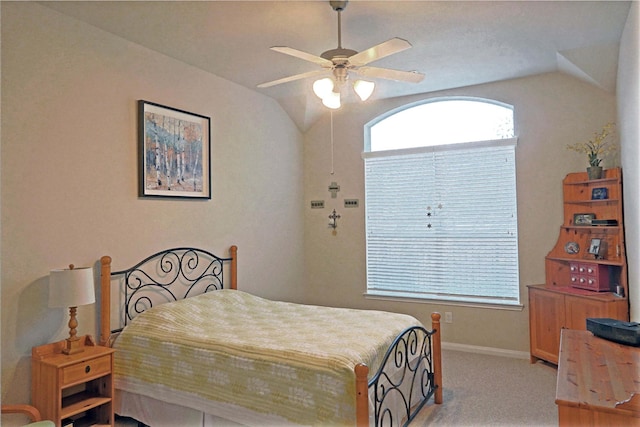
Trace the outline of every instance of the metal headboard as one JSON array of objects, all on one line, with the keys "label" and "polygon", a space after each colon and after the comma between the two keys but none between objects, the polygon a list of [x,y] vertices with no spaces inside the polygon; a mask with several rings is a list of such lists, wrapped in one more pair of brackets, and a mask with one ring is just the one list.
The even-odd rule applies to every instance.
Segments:
[{"label": "metal headboard", "polygon": [[[110,300],[111,280],[118,278],[120,282],[120,307],[121,313],[119,323],[121,327],[115,330],[110,330],[110,313],[105,313],[105,309],[110,312],[110,301],[102,310],[103,322],[109,322],[107,326],[101,326],[101,336],[107,327],[110,332],[117,332],[129,323],[135,316],[157,305],[187,298],[211,291],[225,288],[236,289],[237,272],[236,261],[237,246],[231,246],[229,258],[223,258],[203,249],[184,247],[168,249],[151,255],[130,268],[114,272],[110,271],[110,257],[102,257],[101,261],[103,266],[102,297]],[[225,275],[225,269],[230,272],[230,280]],[[230,269],[225,268],[225,264],[230,264]]]}]

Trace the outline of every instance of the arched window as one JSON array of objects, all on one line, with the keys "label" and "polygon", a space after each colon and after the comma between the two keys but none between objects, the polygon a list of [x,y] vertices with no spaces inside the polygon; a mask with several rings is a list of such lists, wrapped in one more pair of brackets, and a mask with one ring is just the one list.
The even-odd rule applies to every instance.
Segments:
[{"label": "arched window", "polygon": [[420,298],[453,302],[520,305],[518,267],[514,124],[512,107],[491,100],[448,98],[412,105],[385,115],[365,126],[365,178],[367,261],[367,295]]}]

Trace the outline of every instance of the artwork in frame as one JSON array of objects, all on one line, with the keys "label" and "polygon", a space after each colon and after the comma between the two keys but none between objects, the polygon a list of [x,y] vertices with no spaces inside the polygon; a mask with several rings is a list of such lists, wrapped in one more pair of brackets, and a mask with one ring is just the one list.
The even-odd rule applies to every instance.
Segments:
[{"label": "artwork in frame", "polygon": [[595,219],[595,214],[591,213],[577,213],[573,215],[573,222],[575,226],[591,226],[592,224],[593,219]]},{"label": "artwork in frame", "polygon": [[605,239],[596,238],[592,238],[590,242],[588,253],[593,255],[595,259],[604,259],[604,255],[606,252],[607,245]]},{"label": "artwork in frame", "polygon": [[592,197],[591,195],[592,200],[601,200],[608,199],[608,189],[605,187],[601,187],[597,188],[593,188],[592,191]]},{"label": "artwork in frame", "polygon": [[210,118],[205,116],[142,100],[138,102],[139,184],[139,197],[167,197],[211,199],[210,138]]}]

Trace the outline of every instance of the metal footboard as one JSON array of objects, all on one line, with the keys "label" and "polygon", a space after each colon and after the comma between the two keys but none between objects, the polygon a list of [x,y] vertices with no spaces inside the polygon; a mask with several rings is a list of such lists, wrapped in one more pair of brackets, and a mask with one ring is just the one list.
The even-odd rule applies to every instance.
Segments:
[{"label": "metal footboard", "polygon": [[374,426],[406,426],[434,394],[439,386],[436,381],[433,359],[432,337],[437,330],[429,331],[422,327],[416,326],[407,329],[398,336],[388,350],[378,371],[368,383],[369,390],[373,392],[374,415]]}]

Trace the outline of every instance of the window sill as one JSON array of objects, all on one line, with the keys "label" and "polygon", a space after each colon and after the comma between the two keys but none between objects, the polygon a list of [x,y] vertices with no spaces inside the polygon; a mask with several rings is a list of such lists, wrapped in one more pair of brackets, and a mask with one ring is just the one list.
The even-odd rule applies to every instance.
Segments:
[{"label": "window sill", "polygon": [[522,311],[525,306],[522,304],[505,304],[493,302],[481,302],[459,301],[420,297],[396,296],[384,295],[378,294],[364,293],[365,299],[380,300],[414,303],[452,306],[478,308],[489,309],[493,309],[513,311]]}]

